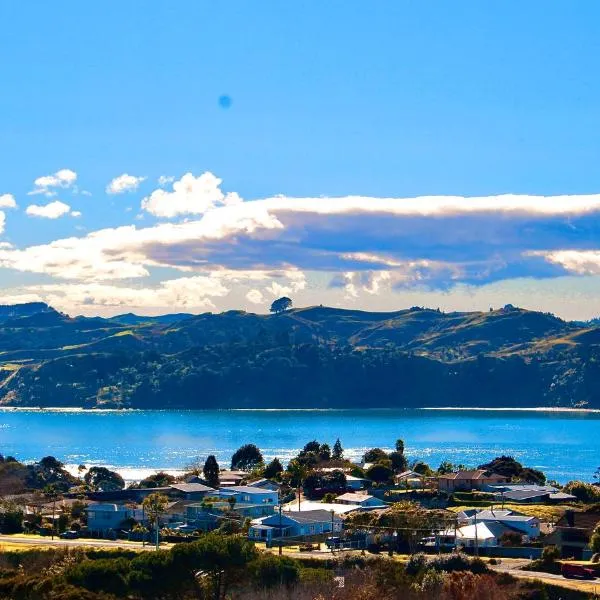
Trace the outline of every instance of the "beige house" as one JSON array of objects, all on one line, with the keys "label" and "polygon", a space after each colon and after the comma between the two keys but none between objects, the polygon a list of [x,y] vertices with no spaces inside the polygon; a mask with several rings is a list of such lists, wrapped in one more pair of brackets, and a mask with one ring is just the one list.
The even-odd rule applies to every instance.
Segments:
[{"label": "beige house", "polygon": [[486,471],[481,469],[466,471],[460,471],[443,475],[438,478],[438,490],[448,492],[461,491],[482,490],[485,486],[505,483],[509,483],[509,478]]}]

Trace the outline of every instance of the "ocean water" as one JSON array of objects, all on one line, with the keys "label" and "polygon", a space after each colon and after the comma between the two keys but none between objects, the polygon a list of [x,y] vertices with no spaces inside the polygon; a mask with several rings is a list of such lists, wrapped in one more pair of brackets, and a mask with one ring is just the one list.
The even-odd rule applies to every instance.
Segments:
[{"label": "ocean water", "polygon": [[573,479],[591,480],[600,462],[600,414],[591,412],[522,411],[512,410],[325,410],[118,411],[11,410],[0,410],[0,452],[28,462],[52,454],[69,465],[104,465],[118,469],[129,480],[138,479],[158,469],[179,471],[196,458],[214,454],[224,466],[234,451],[243,443],[256,443],[267,459],[277,456],[284,461],[295,454],[308,441],[315,439],[332,445],[339,436],[348,458],[357,459],[370,447],[391,448],[397,438],[405,439],[407,457],[423,460],[436,468],[443,460],[475,466],[501,454],[513,455],[524,464],[544,471],[549,478],[564,482]]}]

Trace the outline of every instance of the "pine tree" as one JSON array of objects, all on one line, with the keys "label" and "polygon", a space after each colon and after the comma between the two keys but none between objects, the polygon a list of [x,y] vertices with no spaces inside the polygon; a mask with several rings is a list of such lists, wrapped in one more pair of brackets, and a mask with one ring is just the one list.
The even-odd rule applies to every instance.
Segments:
[{"label": "pine tree", "polygon": [[338,460],[342,458],[343,458],[343,449],[340,441],[338,437],[333,447],[332,458]]},{"label": "pine tree", "polygon": [[209,455],[206,460],[203,468],[203,472],[204,478],[209,486],[216,488],[219,486],[219,468],[218,464],[214,455]]}]

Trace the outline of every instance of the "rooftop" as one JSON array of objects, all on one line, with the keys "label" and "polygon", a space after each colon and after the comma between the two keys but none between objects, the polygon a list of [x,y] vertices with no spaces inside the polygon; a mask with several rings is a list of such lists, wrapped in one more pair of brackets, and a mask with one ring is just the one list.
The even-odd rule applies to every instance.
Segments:
[{"label": "rooftop", "polygon": [[460,471],[440,476],[439,480],[440,479],[453,480],[477,480],[482,479],[501,480],[506,479],[505,477],[492,473],[487,474],[487,471],[482,469],[475,469],[477,470],[464,471]]},{"label": "rooftop", "polygon": [[176,483],[171,485],[170,484],[170,488],[184,493],[205,492],[213,492],[217,491],[213,488],[200,483]]}]

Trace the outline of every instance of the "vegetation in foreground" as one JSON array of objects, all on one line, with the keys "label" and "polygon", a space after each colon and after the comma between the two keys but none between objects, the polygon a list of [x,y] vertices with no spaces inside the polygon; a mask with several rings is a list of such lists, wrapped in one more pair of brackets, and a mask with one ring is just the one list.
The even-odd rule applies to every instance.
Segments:
[{"label": "vegetation in foreground", "polygon": [[[297,560],[260,552],[249,542],[241,537],[207,534],[196,542],[176,545],[170,550],[138,554],[125,551],[31,551],[24,553],[0,553],[0,600],[114,600],[121,597],[136,600],[252,600],[260,598],[275,600],[390,600],[400,598],[411,600],[537,600],[541,598],[562,598],[551,587],[520,582],[506,575],[491,572],[481,560],[458,555],[442,556],[429,561],[422,555],[413,556],[406,566],[394,561],[353,556],[337,560]],[[587,596],[573,593],[572,600]]]}]

